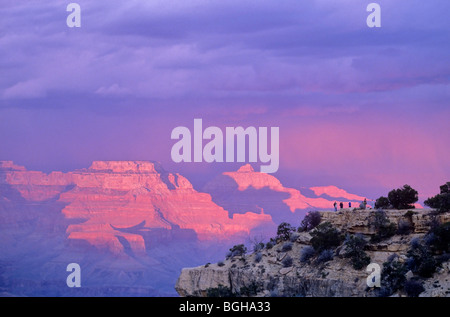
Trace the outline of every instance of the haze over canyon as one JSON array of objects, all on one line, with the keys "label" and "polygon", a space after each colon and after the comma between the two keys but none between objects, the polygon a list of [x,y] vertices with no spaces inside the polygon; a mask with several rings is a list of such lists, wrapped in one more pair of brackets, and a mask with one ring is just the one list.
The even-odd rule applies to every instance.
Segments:
[{"label": "haze over canyon", "polygon": [[[0,291],[6,294],[21,295],[107,295],[159,296],[175,295],[174,284],[182,268],[204,264],[208,261],[220,260],[234,243],[256,239],[265,239],[274,235],[278,224],[285,220],[298,225],[308,210],[331,209],[334,201],[351,201],[356,207],[365,197],[349,193],[334,186],[318,187],[300,190],[284,187],[275,176],[255,171],[249,163],[236,171],[223,173],[210,181],[198,192],[182,174],[166,172],[159,163],[146,161],[94,161],[90,167],[65,173],[30,171],[9,161],[0,161],[0,236],[2,240],[0,262]],[[66,285],[66,265],[72,262],[79,263],[82,270],[82,288],[70,290]]]}]

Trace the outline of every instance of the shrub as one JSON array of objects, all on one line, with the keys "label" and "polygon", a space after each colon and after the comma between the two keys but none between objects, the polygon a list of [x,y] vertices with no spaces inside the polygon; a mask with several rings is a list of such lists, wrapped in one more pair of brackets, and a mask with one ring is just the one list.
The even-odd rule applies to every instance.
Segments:
[{"label": "shrub", "polygon": [[391,262],[395,261],[399,259],[399,256],[395,253],[390,255],[389,255],[387,259],[387,262]]},{"label": "shrub", "polygon": [[369,255],[366,255],[368,254],[364,252],[357,255],[357,256],[352,258],[352,265],[355,270],[360,270],[366,267],[370,264],[371,260]]},{"label": "shrub", "polygon": [[296,233],[292,233],[290,237],[289,241],[294,242],[296,242],[299,236],[300,235]]},{"label": "shrub", "polygon": [[282,263],[284,267],[288,267],[292,266],[293,262],[293,260],[288,254],[282,261]]},{"label": "shrub", "polygon": [[427,235],[428,244],[433,250],[433,251],[438,253],[445,252],[449,252],[450,248],[450,222],[446,222],[446,223],[433,227]]},{"label": "shrub", "polygon": [[351,258],[352,265],[354,269],[359,270],[367,266],[370,262],[370,258],[364,250],[367,243],[365,239],[360,235],[349,235],[346,237],[345,244],[344,257]]},{"label": "shrub", "polygon": [[242,244],[238,244],[240,245],[236,245],[229,249],[229,253],[227,254],[227,258],[232,258],[236,256],[244,256],[247,252],[247,248]]},{"label": "shrub", "polygon": [[216,264],[220,267],[221,267],[225,265],[223,261],[221,261]]},{"label": "shrub", "polygon": [[382,290],[383,296],[390,296],[396,291],[401,288],[406,280],[405,273],[406,275],[407,270],[406,266],[402,263],[395,259],[394,260],[383,263],[383,268],[381,274],[381,282]]},{"label": "shrub", "polygon": [[230,288],[219,284],[220,285],[216,288],[209,288],[206,290],[207,296],[208,297],[232,297],[236,295],[234,294],[233,294]]},{"label": "shrub", "polygon": [[387,209],[391,207],[391,205],[389,199],[386,197],[382,196],[378,198],[375,203],[375,208],[378,209]]},{"label": "shrub", "polygon": [[280,224],[277,229],[277,240],[286,241],[288,241],[290,237],[291,233],[295,231],[295,228],[290,225],[289,223],[284,222]]},{"label": "shrub", "polygon": [[259,252],[259,251],[264,249],[265,245],[263,242],[258,242],[260,243],[255,243],[253,247],[253,252]]},{"label": "shrub", "polygon": [[414,205],[418,200],[418,192],[409,185],[404,185],[403,188],[395,189],[388,193],[388,198],[391,205],[396,209],[404,209],[415,208]]},{"label": "shrub", "polygon": [[378,291],[378,297],[387,297],[391,296],[393,292],[392,291],[390,288],[382,286]]},{"label": "shrub", "polygon": [[321,221],[321,214],[317,211],[313,211],[306,214],[306,215],[302,221],[300,226],[298,229],[298,231],[307,231],[311,230],[319,225]]},{"label": "shrub", "polygon": [[450,261],[450,253],[445,253],[443,254],[438,256],[436,260],[437,260],[438,265],[442,265],[440,264]]},{"label": "shrub", "polygon": [[437,264],[428,247],[422,244],[418,239],[414,239],[411,243],[411,246],[407,253],[408,258],[407,263],[408,268],[414,273],[418,274],[419,276],[426,277],[431,277],[436,270]]},{"label": "shrub", "polygon": [[285,243],[284,243],[281,250],[282,252],[286,252],[292,250],[292,244],[293,246],[292,242],[287,242]]},{"label": "shrub", "polygon": [[409,280],[405,282],[403,286],[405,292],[407,293],[408,297],[418,297],[420,293],[421,293],[425,290],[421,282],[414,280]]},{"label": "shrub", "polygon": [[374,217],[370,225],[374,227],[376,229],[374,230],[379,230],[381,227],[386,225],[389,220],[386,215],[386,212],[382,210],[378,210],[374,212]]},{"label": "shrub", "polygon": [[342,235],[340,233],[337,229],[333,227],[331,223],[325,222],[316,227],[315,230],[310,233],[312,237],[310,241],[312,246],[317,252],[321,252],[328,249],[333,249],[340,245],[343,239]]},{"label": "shrub", "polygon": [[441,186],[440,187],[440,193],[443,194],[450,193],[450,182],[447,182],[447,183]]},{"label": "shrub", "polygon": [[426,205],[437,210],[437,211],[441,213],[450,211],[450,182],[447,182],[447,183],[441,186],[440,187],[440,194],[437,195],[433,197],[428,198],[424,203]]},{"label": "shrub", "polygon": [[401,220],[400,220],[398,224],[397,233],[397,234],[402,235],[406,235],[410,234],[413,230],[413,226],[412,225],[409,221]]},{"label": "shrub", "polygon": [[254,260],[257,264],[258,263],[260,262],[262,258],[262,254],[259,252],[258,251],[255,255]]},{"label": "shrub", "polygon": [[416,214],[418,213],[411,210],[409,210],[402,216],[407,218],[411,221],[412,221],[412,217],[415,213]]},{"label": "shrub", "polygon": [[389,222],[386,226],[382,226],[379,230],[378,235],[382,241],[383,240],[389,238],[395,235],[396,231],[397,231],[396,226],[395,224]]},{"label": "shrub", "polygon": [[395,224],[391,223],[387,217],[385,211],[381,210],[377,210],[374,215],[374,218],[371,224],[375,229],[376,233],[375,235],[371,237],[371,242],[377,243],[392,236],[396,233],[396,228]]},{"label": "shrub", "polygon": [[423,237],[423,241],[425,244],[426,245],[431,247],[435,242],[437,238],[436,237],[434,233],[435,232],[430,231]]},{"label": "shrub", "polygon": [[442,225],[442,223],[440,217],[436,214],[430,214],[430,220],[428,222],[429,227],[430,225],[430,230],[432,230]]},{"label": "shrub", "polygon": [[301,250],[300,259],[301,262],[304,263],[308,262],[315,254],[315,252],[314,248],[310,246],[306,246]]},{"label": "shrub", "polygon": [[278,289],[275,289],[270,292],[270,297],[278,297],[280,296],[279,293]]},{"label": "shrub", "polygon": [[278,291],[279,277],[275,277],[270,275],[268,277],[267,286],[266,284],[266,289],[270,291],[276,290]]},{"label": "shrub", "polygon": [[367,244],[366,240],[364,238],[361,234],[358,234],[354,235],[347,235],[345,240],[344,242],[345,248],[344,253],[344,257],[352,257],[356,255],[362,251],[364,251],[364,249]]},{"label": "shrub", "polygon": [[250,285],[246,286],[240,288],[239,294],[242,296],[247,296],[247,297],[251,296],[255,296],[261,289],[261,288],[256,282],[252,282]]},{"label": "shrub", "polygon": [[269,250],[273,248],[274,244],[272,241],[270,241],[266,243],[266,249]]},{"label": "shrub", "polygon": [[333,250],[327,249],[328,250],[323,250],[319,255],[316,260],[316,262],[320,264],[320,263],[324,263],[332,260],[334,256],[334,254]]}]

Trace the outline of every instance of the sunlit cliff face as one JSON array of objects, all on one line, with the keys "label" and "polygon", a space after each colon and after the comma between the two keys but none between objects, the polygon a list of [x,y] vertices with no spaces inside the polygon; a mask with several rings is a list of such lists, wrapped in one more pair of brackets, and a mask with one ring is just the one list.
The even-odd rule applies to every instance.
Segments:
[{"label": "sunlit cliff face", "polygon": [[336,187],[314,188],[316,197],[307,197],[298,190],[284,187],[278,179],[271,175],[254,171],[251,165],[245,165],[234,172],[227,172],[208,183],[203,192],[196,191],[188,179],[179,174],[166,172],[159,163],[144,161],[96,161],[88,168],[65,173],[59,172],[45,173],[34,171],[27,171],[24,167],[3,161],[0,166],[3,199],[20,201],[25,204],[59,203],[64,218],[75,221],[67,226],[68,239],[74,241],[86,241],[95,247],[108,249],[114,253],[122,253],[125,246],[130,248],[134,254],[144,254],[158,238],[185,239],[194,241],[227,240],[261,234],[271,235],[279,222],[293,219],[299,222],[306,211],[315,208],[332,209],[333,195],[343,199],[360,198]]}]

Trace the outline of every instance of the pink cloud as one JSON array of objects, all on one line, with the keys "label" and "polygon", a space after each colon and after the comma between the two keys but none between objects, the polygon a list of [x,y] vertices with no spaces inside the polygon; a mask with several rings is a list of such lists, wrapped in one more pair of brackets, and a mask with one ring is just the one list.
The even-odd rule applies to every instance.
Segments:
[{"label": "pink cloud", "polygon": [[351,200],[357,200],[362,201],[366,198],[364,197],[353,194],[351,194],[346,191],[335,186],[324,186],[322,187],[315,187],[309,188],[318,196],[323,195],[323,194],[336,198],[345,198]]},{"label": "pink cloud", "polygon": [[[445,183],[445,173],[446,163],[441,151],[446,151],[449,156],[449,150],[443,150],[443,139],[436,139],[432,133],[428,134],[425,127],[419,129],[412,127],[407,123],[398,122],[392,125],[392,122],[382,123],[375,120],[371,123],[358,121],[340,122],[327,120],[300,126],[296,126],[284,131],[280,140],[280,168],[299,169],[306,173],[338,177],[343,183],[352,181],[354,185],[364,185],[365,179],[372,179],[375,184],[388,188],[399,187],[407,183],[418,188],[421,198],[432,193],[434,187],[438,190],[440,182]],[[333,184],[339,186],[343,184]]]}]

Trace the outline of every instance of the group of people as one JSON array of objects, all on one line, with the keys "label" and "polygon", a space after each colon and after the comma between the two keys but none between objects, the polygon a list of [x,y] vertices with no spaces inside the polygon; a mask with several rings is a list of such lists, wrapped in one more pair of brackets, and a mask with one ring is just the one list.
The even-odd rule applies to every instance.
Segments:
[{"label": "group of people", "polygon": [[[365,207],[362,209],[365,209],[367,204],[367,200],[365,198],[364,201],[360,206],[360,207],[363,206]],[[334,205],[334,206],[335,211],[339,210],[337,208],[338,205],[336,201],[335,201],[333,205]],[[339,204],[340,209],[343,209],[344,208],[344,204],[345,203],[341,202]],[[349,200],[348,204],[348,208],[351,208],[352,206],[352,204]]]},{"label": "group of people", "polygon": [[[337,212],[337,205],[338,205],[336,201],[335,201],[333,205],[334,205],[335,212],[336,210]],[[343,210],[344,206],[343,202],[340,202],[339,204],[341,210],[342,208]],[[351,208],[351,202],[348,202],[348,207]]]}]

